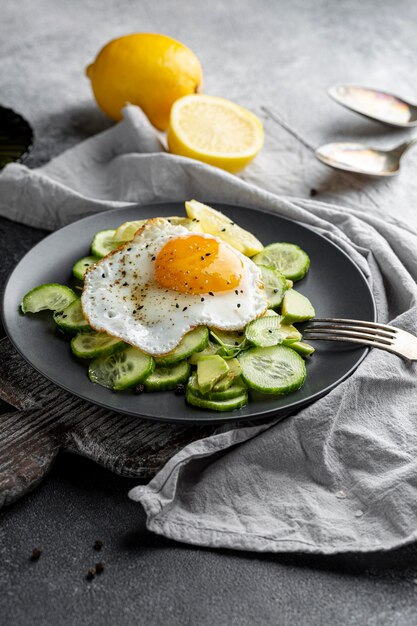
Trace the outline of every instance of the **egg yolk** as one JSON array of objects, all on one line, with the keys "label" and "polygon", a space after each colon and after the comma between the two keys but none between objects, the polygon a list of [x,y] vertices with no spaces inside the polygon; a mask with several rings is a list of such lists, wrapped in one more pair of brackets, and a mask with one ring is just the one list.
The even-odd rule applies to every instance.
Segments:
[{"label": "egg yolk", "polygon": [[242,278],[243,264],[238,255],[226,244],[213,239],[198,235],[186,235],[168,241],[157,255],[155,262],[155,273],[158,284],[163,287],[184,293],[195,294],[211,293],[226,291],[234,289],[238,286]]}]

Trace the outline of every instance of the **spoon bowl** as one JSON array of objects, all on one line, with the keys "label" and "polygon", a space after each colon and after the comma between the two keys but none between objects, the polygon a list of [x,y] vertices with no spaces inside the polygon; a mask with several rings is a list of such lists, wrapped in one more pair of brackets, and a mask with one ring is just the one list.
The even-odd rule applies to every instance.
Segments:
[{"label": "spoon bowl", "polygon": [[409,141],[399,145],[389,150],[385,150],[371,147],[358,143],[341,142],[339,143],[330,143],[322,146],[316,150],[315,154],[318,159],[325,164],[334,168],[366,175],[371,176],[382,176],[386,177],[398,174],[400,167],[401,158],[409,149],[417,143],[417,137]]},{"label": "spoon bowl", "polygon": [[328,90],[329,96],[341,105],[358,113],[366,117],[397,127],[412,127],[417,125],[417,105],[409,102],[394,95],[386,92],[358,86],[350,85],[331,86]]}]

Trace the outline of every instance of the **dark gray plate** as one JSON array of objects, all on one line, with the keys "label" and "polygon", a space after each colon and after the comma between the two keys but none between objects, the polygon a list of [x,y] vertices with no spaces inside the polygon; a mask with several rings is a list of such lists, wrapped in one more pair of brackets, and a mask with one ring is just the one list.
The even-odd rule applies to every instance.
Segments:
[{"label": "dark gray plate", "polygon": [[[18,311],[22,297],[33,287],[43,283],[71,283],[71,268],[78,259],[88,254],[91,240],[97,231],[116,227],[125,221],[155,216],[184,215],[183,204],[176,203],[155,206],[133,207],[108,211],[83,219],[52,234],[40,242],[19,262],[6,285],[3,304],[3,314],[5,329],[17,349],[30,364],[57,385],[82,398],[115,411],[149,419],[190,423],[219,422],[261,418],[295,410],[325,394],[351,374],[366,355],[367,348],[339,349],[317,342],[317,351],[307,363],[308,378],[303,388],[285,398],[252,393],[248,405],[238,411],[219,413],[194,408],[186,404],[183,397],[176,397],[173,392],[145,393],[138,396],[130,392],[114,393],[89,381],[85,364],[78,361],[71,354],[67,337],[58,332],[49,312],[24,316]],[[216,205],[266,244],[276,241],[295,242],[307,251],[311,259],[311,266],[308,276],[297,284],[297,289],[312,300],[318,317],[344,317],[375,321],[375,307],[372,294],[365,278],[358,268],[343,251],[331,242],[302,225],[269,213],[236,206]]]}]

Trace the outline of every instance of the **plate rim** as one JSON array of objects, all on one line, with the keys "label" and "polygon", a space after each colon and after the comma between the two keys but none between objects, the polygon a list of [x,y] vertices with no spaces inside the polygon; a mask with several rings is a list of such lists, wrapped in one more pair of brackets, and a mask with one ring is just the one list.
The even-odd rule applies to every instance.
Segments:
[{"label": "plate rim", "polygon": [[[131,416],[151,421],[193,425],[229,423],[241,423],[251,421],[267,420],[278,416],[285,417],[314,402],[326,395],[345,380],[350,377],[368,355],[370,349],[366,347],[362,348],[362,353],[350,369],[335,381],[323,389],[306,398],[294,401],[284,407],[267,409],[250,415],[239,416],[236,412],[230,411],[227,415],[210,411],[206,411],[200,416],[189,418],[173,418],[161,416],[149,415],[120,408],[115,408],[102,401],[93,399],[54,379],[47,374],[27,357],[14,340],[13,335],[8,326],[6,314],[6,295],[14,275],[25,258],[32,253],[47,240],[75,225],[96,219],[102,214],[111,215],[134,209],[142,209],[154,206],[164,206],[172,204],[181,204],[181,201],[165,202],[161,203],[156,201],[144,204],[132,203],[123,207],[118,207],[97,212],[74,221],[50,233],[26,252],[10,272],[3,289],[0,311],[0,316],[7,336],[16,350],[29,365],[45,378],[70,394],[92,404],[113,412]],[[251,212],[266,214],[297,225],[311,232],[316,236],[332,246],[350,262],[361,275],[368,290],[373,311],[373,321],[377,321],[377,311],[375,299],[367,279],[361,268],[349,256],[344,250],[333,241],[302,222],[281,215],[268,209],[251,207],[233,203],[212,202],[211,205],[218,206],[224,205],[236,208],[242,208]]]}]

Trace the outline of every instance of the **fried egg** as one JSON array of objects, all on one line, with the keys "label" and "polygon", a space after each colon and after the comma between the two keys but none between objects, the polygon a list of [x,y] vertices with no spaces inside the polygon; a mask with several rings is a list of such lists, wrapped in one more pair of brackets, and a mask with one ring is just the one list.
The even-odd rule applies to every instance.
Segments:
[{"label": "fried egg", "polygon": [[187,332],[200,324],[225,330],[238,330],[267,310],[267,300],[259,268],[249,259],[223,241],[211,235],[190,232],[182,226],[170,224],[166,219],[156,218],[147,221],[130,242],[106,256],[86,272],[81,302],[84,315],[94,329],[117,337],[151,355],[165,354],[173,350]]}]

